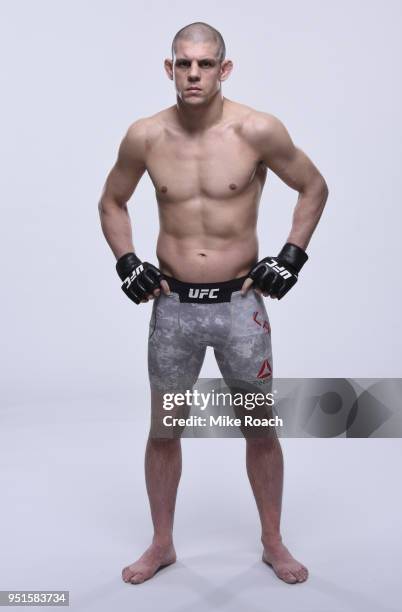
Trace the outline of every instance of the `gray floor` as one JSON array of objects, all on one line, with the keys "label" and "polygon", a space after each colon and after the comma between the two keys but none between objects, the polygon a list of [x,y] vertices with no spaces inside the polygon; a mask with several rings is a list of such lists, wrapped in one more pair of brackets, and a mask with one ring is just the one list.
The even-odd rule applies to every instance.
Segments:
[{"label": "gray floor", "polygon": [[70,589],[71,609],[79,611],[127,610],[206,611],[212,609],[255,612],[284,610],[315,612],[400,610],[400,545],[401,540],[400,467],[402,448],[401,440],[282,439],[285,462],[285,480],[282,527],[283,539],[293,554],[310,568],[310,579],[304,584],[288,585],[278,580],[270,569],[261,562],[258,518],[244,466],[244,441],[240,439],[183,439],[183,474],[178,497],[175,530],[178,562],[142,585],[127,585],[120,579],[121,568],[136,559],[150,543],[151,528],[143,472],[143,455],[146,437],[145,410],[122,402],[91,399],[87,401],[14,406],[2,409],[0,443],[2,507],[0,589]]}]

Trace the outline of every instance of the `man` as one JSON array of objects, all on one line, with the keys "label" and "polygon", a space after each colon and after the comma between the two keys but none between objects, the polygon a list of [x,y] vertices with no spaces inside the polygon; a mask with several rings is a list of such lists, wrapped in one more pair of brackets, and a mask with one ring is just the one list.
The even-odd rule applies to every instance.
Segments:
[{"label": "man", "polygon": [[[269,322],[262,296],[281,299],[295,283],[307,257],[305,250],[323,211],[328,194],[326,182],[311,160],[294,145],[286,129],[278,118],[223,97],[221,85],[230,75],[233,65],[225,56],[225,44],[219,32],[207,24],[196,22],[181,29],[172,42],[172,58],[164,61],[165,71],[176,87],[176,104],[150,117],[139,119],[130,126],[120,146],[116,163],[107,178],[99,205],[103,232],[117,260],[117,269],[125,293],[138,305],[155,298],[149,329],[148,358],[151,392],[151,430],[146,449],[145,473],[154,529],[153,542],[141,557],[122,571],[123,581],[139,584],[152,577],[158,569],[177,560],[172,535],[176,495],[181,472],[180,436],[166,437],[157,434],[163,390],[193,385],[199,374],[207,346],[213,346],[222,375],[259,379],[263,383],[273,375]],[[307,568],[293,557],[282,542],[280,523],[283,477],[283,457],[278,437],[247,437],[246,442],[247,471],[258,508],[262,528],[263,560],[286,583],[304,582],[308,575]],[[290,234],[278,257],[265,257],[258,261],[257,214],[268,167],[299,194]],[[145,170],[153,183],[159,208],[160,230],[156,251],[159,267],[142,261],[134,251],[127,204]]]}]

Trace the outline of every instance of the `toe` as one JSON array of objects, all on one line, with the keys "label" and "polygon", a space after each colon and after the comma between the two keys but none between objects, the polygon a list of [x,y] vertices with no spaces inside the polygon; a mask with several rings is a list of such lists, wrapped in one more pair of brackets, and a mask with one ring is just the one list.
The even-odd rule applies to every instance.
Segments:
[{"label": "toe", "polygon": [[145,579],[142,573],[136,573],[131,577],[130,582],[133,584],[139,584],[143,582],[144,582]]},{"label": "toe", "polygon": [[300,569],[299,569],[297,573],[299,581],[303,582],[303,581],[307,580],[308,576],[308,569],[304,566],[302,565]]},{"label": "toe", "polygon": [[288,570],[284,570],[286,571],[282,571],[279,575],[281,579],[288,583],[293,583],[297,582],[297,580],[293,573]]}]

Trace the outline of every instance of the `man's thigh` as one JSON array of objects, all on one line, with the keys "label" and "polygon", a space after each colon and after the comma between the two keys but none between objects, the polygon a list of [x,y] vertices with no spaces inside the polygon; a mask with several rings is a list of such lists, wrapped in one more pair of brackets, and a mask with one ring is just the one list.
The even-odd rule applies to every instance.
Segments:
[{"label": "man's thigh", "polygon": [[154,302],[149,326],[148,343],[148,371],[151,390],[151,437],[179,437],[183,430],[184,426],[164,426],[164,417],[169,416],[169,423],[174,419],[185,418],[189,415],[189,408],[185,405],[171,407],[173,394],[184,393],[192,388],[198,378],[205,357],[206,347],[191,341],[190,337],[184,335],[179,323],[180,309],[180,304],[177,294],[171,293],[170,297],[163,294]]},{"label": "man's thigh", "polygon": [[[215,355],[221,374],[233,395],[242,394],[244,401],[234,406],[235,417],[242,419],[242,424],[246,416],[251,416],[256,419],[269,419],[273,417],[272,407],[269,399],[263,401],[272,391],[273,360],[271,338],[271,329],[269,319],[262,296],[258,295],[251,289],[244,297],[234,293],[232,300],[232,323],[230,337],[224,346],[215,348]],[[275,430],[265,425],[247,426],[243,424],[241,428],[244,437],[261,437],[274,435]]]}]

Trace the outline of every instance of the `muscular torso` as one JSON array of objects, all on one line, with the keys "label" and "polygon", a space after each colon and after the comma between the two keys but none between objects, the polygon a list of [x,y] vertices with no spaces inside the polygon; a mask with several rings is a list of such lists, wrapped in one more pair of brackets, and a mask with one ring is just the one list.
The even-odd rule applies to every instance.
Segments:
[{"label": "muscular torso", "polygon": [[156,253],[161,271],[184,281],[201,282],[223,281],[245,275],[257,260],[258,244],[256,229],[259,203],[268,171],[244,133],[244,125],[252,109],[225,99],[222,120],[201,134],[190,134],[184,131],[175,119],[174,106],[152,117],[147,146],[146,168],[154,186],[159,209],[160,229]]}]

